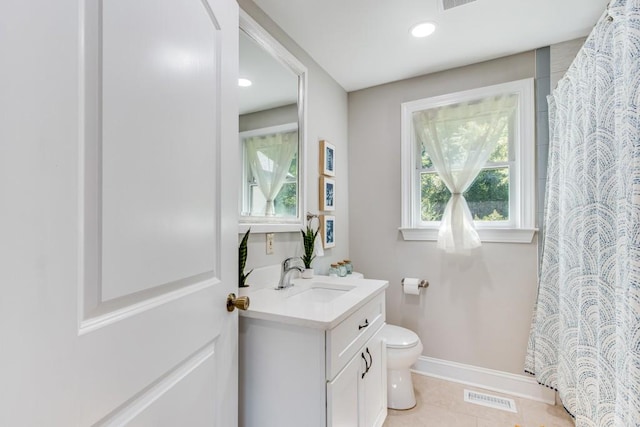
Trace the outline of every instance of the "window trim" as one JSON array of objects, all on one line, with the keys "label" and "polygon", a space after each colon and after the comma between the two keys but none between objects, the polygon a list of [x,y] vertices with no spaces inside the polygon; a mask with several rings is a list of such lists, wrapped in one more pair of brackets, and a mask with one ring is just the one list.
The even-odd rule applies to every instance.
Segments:
[{"label": "window trim", "polygon": [[[510,207],[514,207],[516,211],[509,225],[501,225],[497,223],[474,222],[482,242],[531,243],[536,230],[535,221],[536,188],[535,183],[535,103],[534,78],[525,79],[406,102],[401,104],[401,189],[402,213],[400,230],[405,240],[437,240],[438,236],[439,223],[425,224],[421,222],[420,211],[420,191],[418,177],[422,169],[418,167],[415,134],[413,127],[412,114],[416,111],[453,104],[475,99],[510,93],[518,95],[518,133],[514,144],[515,166],[514,175],[510,181]],[[516,198],[515,202],[511,200],[513,194]]]}]

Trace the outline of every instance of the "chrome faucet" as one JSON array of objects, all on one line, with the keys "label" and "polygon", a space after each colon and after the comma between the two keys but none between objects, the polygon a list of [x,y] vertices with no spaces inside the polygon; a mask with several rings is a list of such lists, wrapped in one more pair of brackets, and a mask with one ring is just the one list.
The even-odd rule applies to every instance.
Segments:
[{"label": "chrome faucet", "polygon": [[276,289],[284,289],[292,286],[290,276],[292,271],[302,272],[304,269],[297,265],[289,265],[294,261],[300,259],[296,257],[292,257],[285,259],[282,263],[281,275],[279,283]]}]

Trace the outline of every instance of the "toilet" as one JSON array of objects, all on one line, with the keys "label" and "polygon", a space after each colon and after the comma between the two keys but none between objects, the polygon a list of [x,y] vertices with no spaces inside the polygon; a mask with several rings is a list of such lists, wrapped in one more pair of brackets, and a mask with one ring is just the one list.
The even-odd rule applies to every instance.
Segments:
[{"label": "toilet", "polygon": [[[389,324],[385,324],[381,331],[382,338],[386,341],[387,355],[387,407],[391,409],[400,410],[410,409],[416,406],[416,400],[410,371],[410,367],[417,361],[423,350],[423,346],[419,338],[415,332],[405,328]],[[353,272],[352,278],[364,278],[363,273]]]},{"label": "toilet", "polygon": [[423,350],[423,346],[417,334],[410,330],[398,326],[386,324],[382,330],[382,337],[386,340],[387,354],[387,406],[392,409],[401,410],[412,409],[416,404],[415,395],[411,375],[409,368],[417,361]]}]

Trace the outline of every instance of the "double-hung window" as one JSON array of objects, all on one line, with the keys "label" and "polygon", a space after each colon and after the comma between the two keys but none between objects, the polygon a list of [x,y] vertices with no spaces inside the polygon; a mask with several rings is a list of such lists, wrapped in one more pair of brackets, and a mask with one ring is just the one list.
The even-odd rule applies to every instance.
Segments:
[{"label": "double-hung window", "polygon": [[258,217],[277,218],[281,220],[295,219],[298,211],[298,128],[296,122],[252,131],[240,132],[240,138],[243,151],[244,165],[241,214],[248,217]]},{"label": "double-hung window", "polygon": [[[463,228],[463,216],[473,223],[479,239],[486,242],[531,242],[534,233],[535,193],[535,172],[534,103],[533,78],[409,102],[402,104],[402,231],[405,240],[437,240],[442,240],[443,228]],[[468,204],[468,212],[462,215],[463,203]]]}]

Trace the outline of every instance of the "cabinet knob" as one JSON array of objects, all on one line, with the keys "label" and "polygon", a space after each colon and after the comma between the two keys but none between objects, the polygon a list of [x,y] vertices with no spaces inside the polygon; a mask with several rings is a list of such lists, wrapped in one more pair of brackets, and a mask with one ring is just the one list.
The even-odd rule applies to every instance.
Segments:
[{"label": "cabinet knob", "polygon": [[250,300],[248,296],[236,297],[235,293],[230,293],[227,298],[226,305],[227,311],[232,312],[236,308],[243,310],[247,310],[250,304]]},{"label": "cabinet knob", "polygon": [[359,330],[360,330],[369,326],[369,324],[368,319],[365,319],[365,322],[361,325],[359,325]]}]

